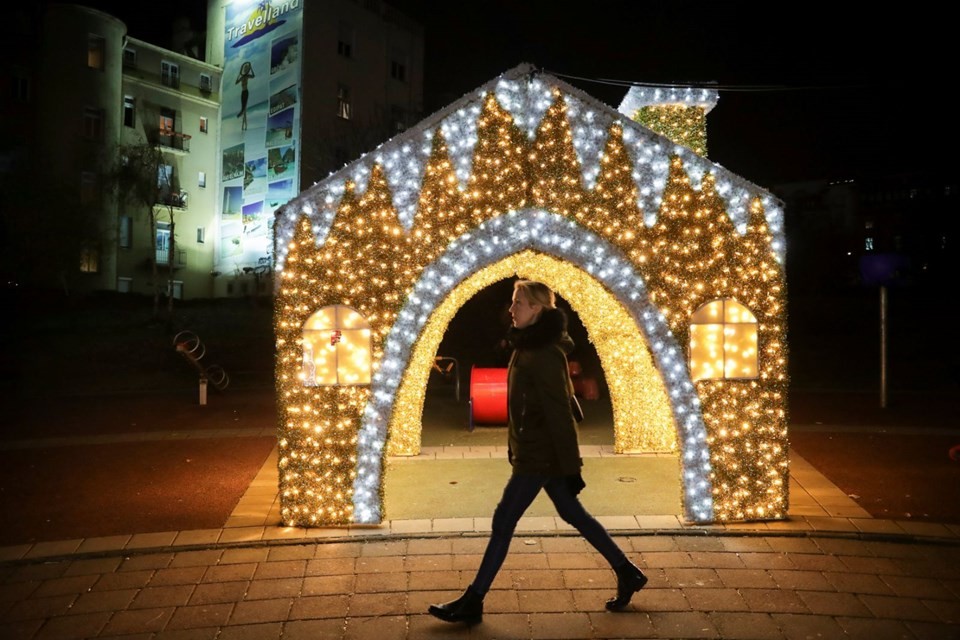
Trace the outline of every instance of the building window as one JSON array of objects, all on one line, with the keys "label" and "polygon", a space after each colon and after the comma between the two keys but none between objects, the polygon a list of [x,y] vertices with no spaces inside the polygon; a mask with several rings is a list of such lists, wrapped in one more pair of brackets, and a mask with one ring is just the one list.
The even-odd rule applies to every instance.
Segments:
[{"label": "building window", "polygon": [[171,165],[163,164],[158,167],[158,181],[157,186],[162,189],[165,188],[172,188],[172,184],[173,180],[172,176],[173,172],[173,166]]},{"label": "building window", "polygon": [[196,231],[196,242],[199,244],[205,244],[205,227],[198,227]]},{"label": "building window", "polygon": [[692,381],[716,379],[756,379],[758,374],[757,320],[749,309],[732,299],[717,299],[704,304],[691,315],[690,336],[690,368]]},{"label": "building window", "polygon": [[201,133],[208,133],[208,117],[200,117],[199,129]]},{"label": "building window", "polygon": [[84,171],[86,172],[81,172],[80,185],[80,201],[83,205],[94,203],[97,198],[97,173]]},{"label": "building window", "polygon": [[11,90],[14,100],[21,102],[30,102],[30,79],[25,73],[16,69],[13,73]]},{"label": "building window", "polygon": [[156,226],[155,251],[155,259],[157,265],[168,265],[170,260],[170,241],[171,239],[170,224],[165,222],[158,222]]},{"label": "building window", "polygon": [[199,171],[198,174],[198,185],[201,189],[206,187],[206,175],[204,171]]},{"label": "building window", "polygon": [[90,140],[101,140],[103,133],[103,118],[104,120],[103,110],[90,107],[85,107],[83,117],[83,133],[86,138]]},{"label": "building window", "polygon": [[183,299],[183,281],[178,281],[174,280],[167,283],[166,295],[174,299],[181,300]]},{"label": "building window", "polygon": [[132,278],[128,277],[117,277],[117,293],[130,293],[132,290]]},{"label": "building window", "polygon": [[106,43],[103,37],[92,34],[88,35],[88,57],[87,61],[88,67],[94,69],[102,71],[104,68]]},{"label": "building window", "polygon": [[865,250],[868,251],[873,251],[874,249],[874,238],[872,237],[866,237],[865,242]]},{"label": "building window", "polygon": [[175,130],[175,122],[176,112],[172,110],[161,107],[159,117],[159,127],[161,135],[171,136]]},{"label": "building window", "polygon": [[99,270],[99,252],[94,246],[85,246],[81,249],[80,262],[80,271],[83,273],[97,273]]},{"label": "building window", "polygon": [[337,92],[338,106],[337,115],[341,118],[346,119],[350,119],[351,115],[351,107],[349,87],[343,84],[338,84]]},{"label": "building window", "polygon": [[123,119],[124,126],[133,128],[135,125],[135,99],[131,96],[124,96]]},{"label": "building window", "polygon": [[179,68],[177,64],[165,61],[161,61],[161,81],[163,85],[175,88],[179,88],[180,82]]},{"label": "building window", "polygon": [[119,248],[128,249],[132,247],[132,216],[120,216],[119,220],[118,237],[118,242]]},{"label": "building window", "polygon": [[394,53],[391,63],[390,72],[391,78],[402,82],[406,82],[406,58],[404,54]]},{"label": "building window", "polygon": [[208,74],[200,74],[200,90],[205,93],[210,93],[212,90],[212,77]]},{"label": "building window", "polygon": [[354,31],[353,27],[345,23],[341,23],[338,28],[337,54],[345,58],[353,58],[353,51]]},{"label": "building window", "polygon": [[302,378],[304,386],[353,385],[370,384],[372,368],[371,345],[371,329],[368,321],[354,309],[343,305],[334,305],[321,308],[304,323],[302,333]]},{"label": "building window", "polygon": [[137,50],[129,48],[124,48],[122,61],[125,68],[137,68]]},{"label": "building window", "polygon": [[391,120],[393,131],[396,133],[400,133],[406,129],[405,119],[405,110],[401,107],[397,105],[391,105]]}]

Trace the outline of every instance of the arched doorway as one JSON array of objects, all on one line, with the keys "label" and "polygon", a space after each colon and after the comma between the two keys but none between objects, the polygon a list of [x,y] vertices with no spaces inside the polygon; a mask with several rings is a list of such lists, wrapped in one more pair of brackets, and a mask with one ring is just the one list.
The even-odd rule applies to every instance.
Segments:
[{"label": "arched doorway", "polygon": [[[681,476],[675,441],[676,432],[663,384],[634,322],[612,295],[587,273],[555,257],[524,250],[463,281],[450,297],[463,301],[455,310],[441,305],[422,333],[433,338],[419,341],[410,362],[432,362],[421,355],[444,343],[447,332],[434,331],[437,323],[470,337],[472,343],[455,352],[468,367],[475,360],[486,366],[505,366],[508,353],[497,353],[497,341],[509,325],[498,322],[498,316],[506,309],[516,276],[542,280],[558,290],[558,306],[567,309],[573,332],[578,334],[582,353],[596,357],[601,375],[606,370],[590,339],[597,340],[615,379],[611,382],[621,405],[619,415],[621,451],[647,455],[613,456],[616,426],[609,396],[594,404],[585,402],[590,418],[581,425],[581,452],[584,457],[584,475],[591,489],[582,498],[595,515],[677,515],[681,513]],[[427,394],[430,370],[421,382],[410,369],[397,396],[397,406],[408,408],[421,401],[422,410],[415,421],[395,415],[387,448],[397,441],[411,443],[410,457],[392,456],[386,466],[383,486],[385,518],[392,520],[489,517],[510,471],[505,452],[506,428],[502,425],[477,426],[471,433],[466,430],[467,395],[457,404],[447,388],[441,397]],[[553,507],[543,495],[529,509],[529,516],[554,516]],[[643,355],[645,359],[625,358],[627,352]],[[477,314],[476,320],[462,317],[464,312]],[[623,371],[625,361],[632,371]],[[628,449],[623,442],[638,445]],[[404,428],[416,424],[414,432]],[[579,310],[586,316],[581,324]],[[465,299],[463,291],[474,293]]]}]

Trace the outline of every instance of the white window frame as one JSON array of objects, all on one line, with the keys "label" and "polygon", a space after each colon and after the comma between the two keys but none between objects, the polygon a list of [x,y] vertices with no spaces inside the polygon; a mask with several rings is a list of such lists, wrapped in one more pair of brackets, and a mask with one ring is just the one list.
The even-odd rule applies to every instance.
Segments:
[{"label": "white window frame", "polygon": [[201,73],[199,77],[199,87],[201,92],[209,93],[212,92],[212,76],[205,73]]},{"label": "white window frame", "polygon": [[171,289],[173,299],[182,300],[183,298],[183,288],[184,282],[180,280],[172,280],[174,281],[167,280],[166,296],[171,296]]},{"label": "white window frame", "polygon": [[[124,95],[123,112],[123,120],[124,126],[132,128],[136,127],[136,100],[134,96]],[[128,120],[128,115],[129,117],[129,123]]]},{"label": "white window frame", "polygon": [[127,68],[137,68],[137,50],[129,47],[125,47],[123,51],[122,58],[123,66]]},{"label": "white window frame", "polygon": [[158,222],[156,225],[156,236],[154,240],[155,248],[155,257],[157,265],[169,265],[171,259],[170,252],[170,243],[171,233],[170,224],[165,222]]},{"label": "white window frame", "polygon": [[179,88],[180,84],[180,73],[178,64],[164,60],[161,60],[161,83],[172,88]]}]

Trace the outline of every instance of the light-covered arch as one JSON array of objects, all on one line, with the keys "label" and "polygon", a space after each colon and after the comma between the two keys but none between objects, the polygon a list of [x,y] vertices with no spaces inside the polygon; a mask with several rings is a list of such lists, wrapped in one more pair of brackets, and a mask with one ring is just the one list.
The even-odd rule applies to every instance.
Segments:
[{"label": "light-covered arch", "polygon": [[[371,524],[381,520],[379,496],[383,481],[383,461],[391,420],[395,413],[420,420],[422,404],[412,392],[401,397],[400,388],[409,374],[416,382],[418,360],[433,358],[437,347],[415,350],[416,342],[435,340],[434,333],[444,331],[447,324],[430,320],[450,296],[465,296],[452,299],[443,314],[452,314],[473,294],[460,284],[478,274],[471,287],[490,279],[490,283],[502,278],[494,268],[484,275],[486,269],[526,250],[555,257],[554,264],[568,263],[588,275],[619,302],[629,320],[649,346],[664,386],[680,449],[685,513],[690,520],[709,523],[713,517],[709,454],[699,399],[687,372],[684,357],[659,310],[650,301],[642,278],[632,263],[611,244],[567,218],[536,209],[527,209],[488,220],[451,243],[443,254],[424,269],[385,340],[384,355],[374,376],[358,439],[357,472],[353,491],[354,521]],[[609,379],[623,372],[607,371]],[[558,289],[565,298],[572,293],[562,291],[562,283]],[[542,278],[543,264],[535,277]]]},{"label": "light-covered arch", "polygon": [[[431,315],[415,345],[396,397],[388,429],[388,455],[415,455],[419,453],[422,431],[422,413],[426,385],[435,354],[446,330],[457,311],[480,290],[500,280],[516,276],[542,281],[568,301],[579,316],[596,348],[604,370],[613,375],[608,375],[613,411],[616,452],[673,452],[676,448],[676,431],[665,388],[641,333],[625,308],[592,276],[573,264],[539,252],[525,250],[485,267],[464,280],[449,294]],[[615,375],[622,371],[629,371],[630,375]]]}]

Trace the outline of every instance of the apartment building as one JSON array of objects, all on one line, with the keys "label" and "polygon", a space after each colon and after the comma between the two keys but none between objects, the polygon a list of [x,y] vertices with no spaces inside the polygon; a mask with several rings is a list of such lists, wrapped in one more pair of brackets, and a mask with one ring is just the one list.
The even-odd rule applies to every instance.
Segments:
[{"label": "apartment building", "polygon": [[116,289],[121,292],[149,293],[153,291],[154,263],[164,291],[168,290],[175,298],[208,297],[214,295],[216,227],[219,203],[217,183],[221,69],[217,67],[134,38],[126,38],[122,51],[122,91],[119,128],[121,146],[150,145],[162,153],[162,161],[158,169],[156,202],[151,211],[122,201],[117,209],[116,230]]},{"label": "apartment building", "polygon": [[222,275],[216,282],[216,295],[224,296],[269,291],[273,260],[273,211],[301,191],[421,119],[423,107],[423,28],[380,0],[275,0],[269,3],[228,3],[212,0],[208,3],[206,59],[224,70],[220,132],[222,158],[221,187],[222,196],[217,269]]},{"label": "apartment building", "polygon": [[[9,115],[0,132],[0,174],[12,180],[14,165],[26,166],[39,192],[60,190],[64,195],[52,204],[25,197],[8,210],[0,235],[7,246],[42,240],[40,251],[26,251],[3,266],[4,276],[44,287],[68,286],[70,292],[111,291],[151,294],[155,286],[177,298],[248,295],[269,291],[273,264],[272,245],[273,211],[290,197],[423,117],[423,28],[377,0],[273,0],[258,3],[209,0],[204,46],[169,48],[129,36],[127,25],[118,17],[81,5],[58,4],[18,9],[14,16],[24,24],[4,46],[13,62],[0,108]],[[139,207],[117,196],[106,175],[126,146],[148,144],[162,153],[155,208]],[[241,79],[244,61],[260,72]],[[56,257],[64,266],[44,270]],[[11,223],[36,219],[32,226]],[[34,237],[21,238],[27,226]]]}]

